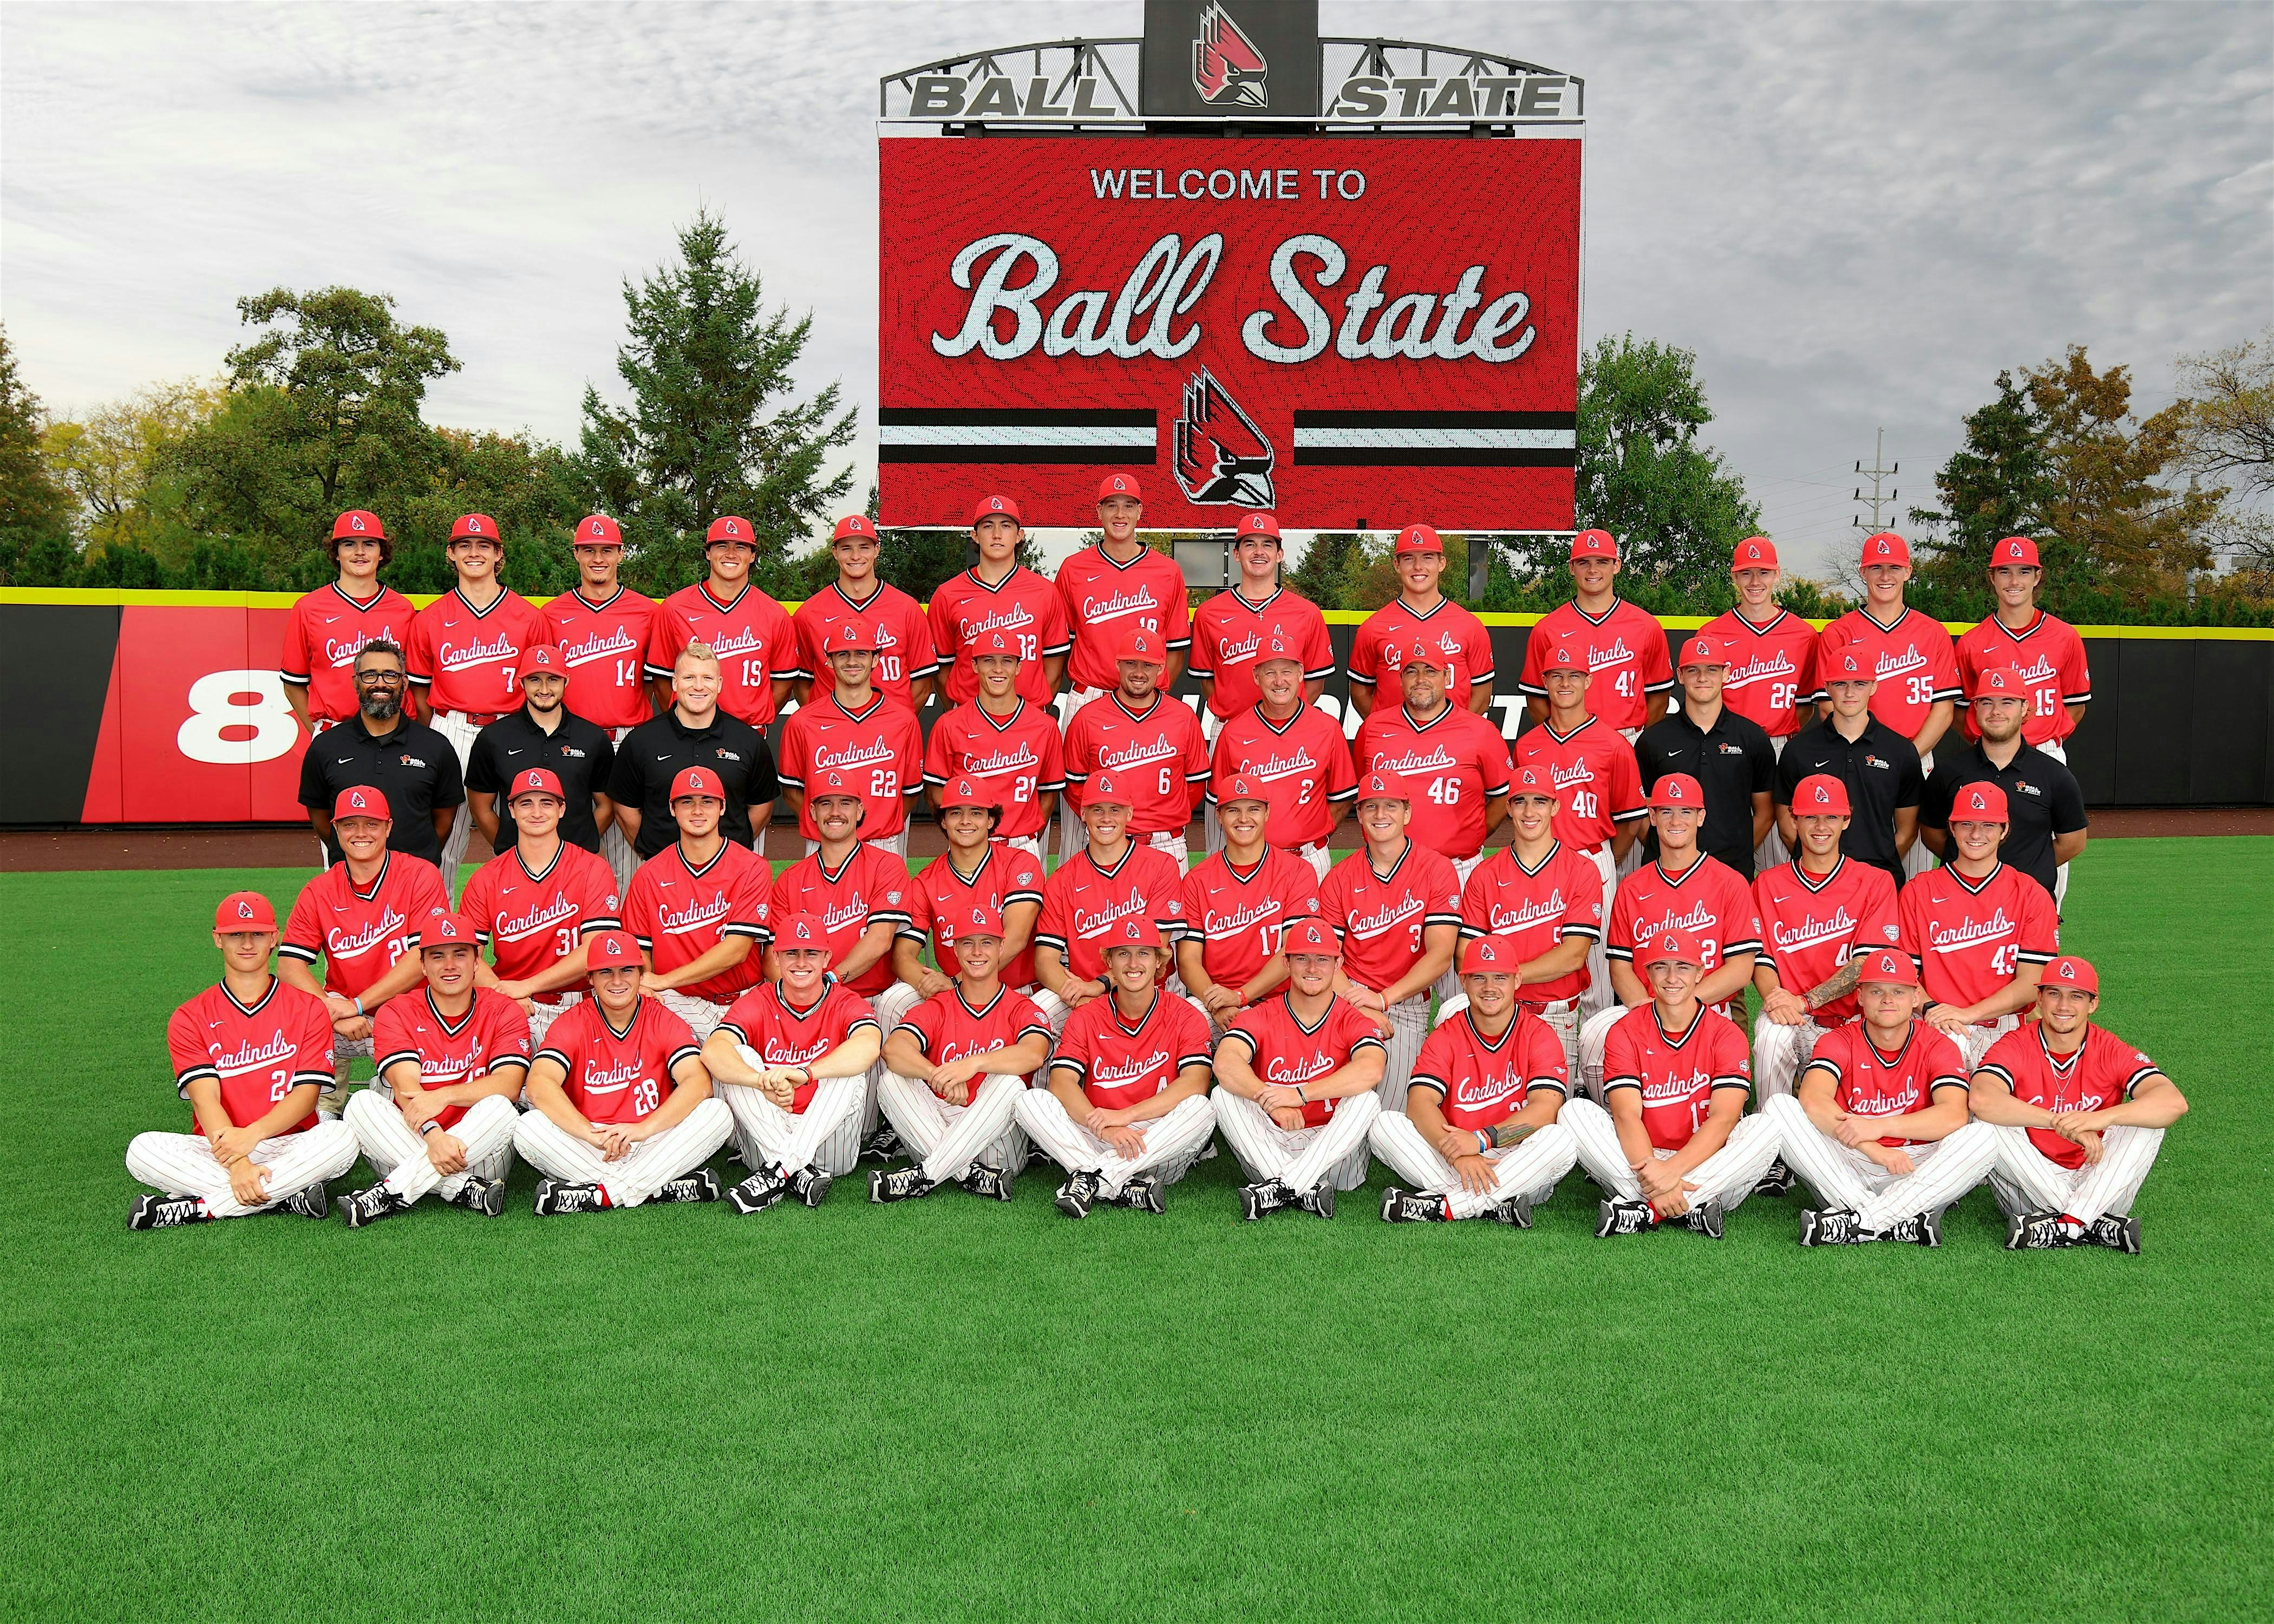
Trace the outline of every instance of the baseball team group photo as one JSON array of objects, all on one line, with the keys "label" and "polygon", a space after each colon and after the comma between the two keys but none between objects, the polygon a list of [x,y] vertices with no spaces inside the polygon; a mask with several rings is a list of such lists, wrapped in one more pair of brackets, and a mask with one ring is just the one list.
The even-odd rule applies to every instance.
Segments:
[{"label": "baseball team group photo", "polygon": [[[13,1066],[11,1559],[0,1590],[20,1614],[913,1616],[1374,1614],[2248,1617],[2266,1579],[2268,1219],[2253,1196],[2271,1048],[2254,1011],[2274,891],[2274,28],[2251,6],[1488,8],[1437,0],[1072,0],[999,10],[814,3],[704,9],[44,6],[0,19],[0,930],[29,972],[0,1006]],[[1818,133],[1853,111],[1932,131],[1896,147]],[[1904,252],[1861,251],[1849,212],[1885,200]],[[116,259],[138,214],[177,244],[164,262]],[[689,82],[738,74],[772,97],[731,108]],[[1924,98],[1856,76],[1860,49]]]}]

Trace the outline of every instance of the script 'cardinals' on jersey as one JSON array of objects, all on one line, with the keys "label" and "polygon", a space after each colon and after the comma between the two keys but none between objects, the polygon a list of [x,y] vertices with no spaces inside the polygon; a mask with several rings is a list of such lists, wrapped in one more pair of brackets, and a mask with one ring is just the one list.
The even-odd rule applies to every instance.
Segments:
[{"label": "script 'cardinals' on jersey", "polygon": [[369,885],[357,886],[343,859],[307,883],[296,901],[277,948],[280,956],[312,965],[320,955],[325,959],[325,989],[343,997],[358,998],[407,951],[416,951],[421,921],[448,907],[448,896],[434,864],[409,854],[388,852]]},{"label": "script 'cardinals' on jersey", "polygon": [[[1306,1027],[1283,994],[1240,1013],[1232,1020],[1225,1037],[1246,1049],[1250,1068],[1262,1082],[1291,1088],[1317,1083],[1345,1066],[1359,1050],[1370,1047],[1387,1055],[1386,1047],[1373,1019],[1337,996],[1315,1024]],[[1301,1105],[1305,1127],[1317,1126],[1330,1119],[1341,1100],[1312,1098]]]},{"label": "script 'cardinals' on jersey", "polygon": [[[1883,869],[1839,856],[1828,875],[1812,876],[1797,860],[1764,871],[1754,882],[1753,893],[1762,938],[1758,962],[1774,967],[1782,989],[1802,997],[1834,977],[1849,958],[1871,949],[1891,947],[1901,940],[1894,879]],[[1854,1018],[1858,1009],[1852,991],[1830,1002],[1814,1013],[1818,1025],[1834,1027]]]},{"label": "script 'cardinals' on jersey", "polygon": [[936,676],[939,665],[930,625],[917,602],[901,590],[883,583],[867,599],[857,601],[844,593],[839,583],[832,582],[802,602],[792,618],[797,634],[801,665],[821,693],[829,689],[833,674],[823,653],[832,634],[857,622],[874,637],[876,656],[870,680],[877,691],[905,705],[910,705],[914,680]]},{"label": "script 'cardinals' on jersey", "polygon": [[1364,846],[1332,867],[1321,886],[1319,915],[1344,941],[1344,972],[1351,981],[1379,992],[1409,974],[1423,957],[1423,932],[1427,926],[1461,924],[1461,886],[1450,860],[1411,840],[1387,873],[1376,872]]},{"label": "script 'cardinals' on jersey", "polygon": [[1590,713],[1615,731],[1631,732],[1646,725],[1649,695],[1670,693],[1675,684],[1665,632],[1654,617],[1623,599],[1617,599],[1601,618],[1593,617],[1569,600],[1541,618],[1528,636],[1519,691],[1527,696],[1546,699],[1545,671],[1559,649],[1592,673],[1585,701]]},{"label": "script 'cardinals' on jersey", "polygon": [[[810,914],[824,921],[832,966],[841,963],[873,924],[885,923],[898,929],[911,925],[914,886],[905,863],[892,852],[861,841],[833,871],[817,851],[788,868],[773,883],[773,906],[778,915]],[[873,998],[891,986],[895,979],[889,951],[847,983],[864,997]]]},{"label": "script 'cardinals' on jersey", "polygon": [[373,641],[391,642],[401,647],[407,643],[416,613],[408,599],[390,588],[380,587],[368,601],[353,598],[335,581],[301,597],[288,614],[280,661],[280,676],[286,684],[307,688],[308,715],[312,723],[343,721],[359,713],[359,702],[353,679],[354,660],[364,647]]},{"label": "script 'cardinals' on jersey", "polygon": [[1268,846],[1263,859],[1243,871],[1221,850],[1192,869],[1183,879],[1183,909],[1187,929],[1200,938],[1204,972],[1217,985],[1238,990],[1254,979],[1278,950],[1286,928],[1299,919],[1315,916],[1320,911],[1318,876],[1307,862],[1283,849]]},{"label": "script 'cardinals' on jersey", "polygon": [[1732,1021],[1713,1009],[1701,1009],[1683,1033],[1669,1035],[1661,1026],[1656,1004],[1648,1004],[1631,1009],[1615,1024],[1607,1036],[1603,1070],[1605,1098],[1622,1087],[1639,1089],[1643,1102],[1643,1124],[1654,1147],[1679,1151],[1704,1124],[1714,1092],[1728,1087],[1751,1094],[1750,1054],[1743,1034]]},{"label": "script 'cardinals' on jersey", "polygon": [[1647,809],[1634,747],[1611,726],[1592,715],[1569,733],[1558,734],[1550,722],[1521,734],[1513,750],[1513,768],[1537,767],[1548,771],[1561,798],[1551,824],[1557,839],[1583,852],[1593,852],[1611,841],[1618,824],[1645,816]]},{"label": "script 'cardinals' on jersey", "polygon": [[1020,991],[1003,986],[984,1006],[973,1007],[957,985],[918,1004],[895,1030],[910,1034],[920,1053],[934,1065],[943,1065],[968,1056],[1013,1047],[1032,1035],[1051,1036],[1048,1022],[1034,1002]]},{"label": "script 'cardinals' on jersey", "polygon": [[865,710],[853,711],[831,693],[797,709],[784,726],[778,772],[781,784],[802,793],[798,827],[809,841],[820,838],[812,814],[812,801],[826,793],[853,793],[861,798],[866,811],[859,831],[863,840],[890,840],[906,827],[909,797],[921,792],[924,741],[914,713],[905,705],[877,693]]},{"label": "script 'cardinals' on jersey", "polygon": [[1412,1086],[1434,1090],[1449,1126],[1472,1131],[1488,1129],[1522,1110],[1533,1089],[1547,1089],[1561,1096],[1570,1094],[1568,1063],[1562,1040],[1546,1023],[1520,1007],[1515,1020],[1497,1040],[1489,1040],[1478,1031],[1467,1011],[1435,1027],[1424,1041],[1412,1072]]},{"label": "script 'cardinals' on jersey", "polygon": [[1404,779],[1412,793],[1412,816],[1407,832],[1413,841],[1459,861],[1476,855],[1486,838],[1486,802],[1508,793],[1511,768],[1509,751],[1500,733],[1489,722],[1456,703],[1448,703],[1434,718],[1418,723],[1401,703],[1379,705],[1360,726],[1352,752],[1360,772],[1379,772]]},{"label": "script 'cardinals' on jersey", "polygon": [[1808,620],[1781,609],[1765,625],[1756,626],[1733,608],[1711,620],[1699,635],[1725,651],[1729,663],[1721,697],[1728,709],[1758,724],[1773,738],[1798,733],[1803,722],[1800,704],[1821,696],[1818,664],[1819,635]]},{"label": "script 'cardinals' on jersey", "polygon": [[675,843],[643,863],[635,873],[623,899],[623,924],[636,938],[657,974],[668,974],[696,960],[729,936],[749,937],[754,950],[737,965],[679,991],[724,1005],[762,979],[762,948],[770,938],[770,864],[746,847],[727,840],[710,861],[698,868],[689,861],[682,844]]},{"label": "script 'cardinals' on jersey", "polygon": [[[373,1020],[376,1071],[384,1079],[389,1068],[407,1061],[418,1065],[419,1087],[428,1092],[452,1087],[488,1073],[508,1069],[524,1072],[531,1062],[531,1027],[527,1018],[515,1002],[489,989],[477,988],[469,1008],[453,1023],[435,1005],[429,988],[418,988],[388,1000]],[[455,1126],[469,1108],[448,1105],[436,1119],[444,1132]]]},{"label": "script 'cardinals' on jersey", "polygon": [[1065,789],[1061,734],[1053,714],[1046,706],[1020,698],[1010,716],[996,718],[976,701],[957,706],[934,722],[924,752],[924,779],[940,790],[959,778],[969,778],[1002,809],[994,834],[1003,840],[1037,836],[1044,827],[1040,795]]},{"label": "script 'cardinals' on jersey", "polygon": [[1183,1066],[1210,1064],[1209,1021],[1186,1000],[1155,988],[1148,1011],[1133,1025],[1120,1014],[1114,996],[1093,998],[1072,1013],[1050,1064],[1073,1069],[1091,1105],[1115,1110],[1148,1100],[1174,1083]]},{"label": "script 'cardinals' on jersey", "polygon": [[[501,981],[524,981],[541,974],[576,951],[583,937],[592,931],[618,928],[622,922],[622,906],[609,863],[582,847],[562,841],[553,861],[536,872],[530,869],[517,846],[486,861],[465,887],[458,912],[475,923],[480,942],[493,950],[495,973]],[[537,1003],[558,1004],[560,991],[533,994]]]},{"label": "script 'cardinals' on jersey", "polygon": [[[239,1004],[224,983],[212,986],[179,1006],[169,1020],[167,1042],[180,1097],[186,1099],[192,1084],[204,1079],[216,1081],[227,1123],[210,1123],[193,1117],[195,1132],[209,1135],[228,1126],[250,1126],[282,1102],[294,1087],[308,1084],[328,1088],[333,1083],[334,1030],[324,1002],[315,996],[271,977],[266,994],[252,1005]],[[281,1132],[297,1132],[314,1126],[320,1119],[312,1107],[305,1116]]]},{"label": "script 'cardinals' on jersey", "polygon": [[565,1071],[563,1090],[571,1104],[589,1123],[599,1125],[639,1123],[656,1111],[675,1089],[671,1069],[682,1059],[700,1056],[691,1028],[654,998],[638,998],[629,1024],[621,1034],[612,1026],[599,1004],[590,997],[573,1006],[551,1025],[538,1058],[551,1058]]},{"label": "script 'cardinals' on jersey", "polygon": [[1983,1002],[2009,985],[2022,963],[2048,964],[2058,951],[2058,921],[2051,898],[2041,883],[2002,862],[1979,881],[1969,881],[1952,868],[1939,866],[1913,879],[1900,893],[1897,908],[1901,945],[1919,966],[1922,986],[1933,1002],[1965,1007]]},{"label": "script 'cardinals' on jersey", "polygon": [[1825,628],[1820,643],[1821,656],[1829,670],[1839,655],[1853,649],[1876,673],[1878,686],[1870,702],[1871,714],[1908,739],[1916,737],[1936,703],[1961,697],[1956,655],[1951,636],[1939,621],[1908,607],[1892,626],[1882,626],[1863,607],[1846,613]]},{"label": "script 'cardinals' on jersey", "polygon": [[1078,812],[1084,803],[1086,786],[1099,774],[1110,774],[1132,805],[1131,832],[1141,840],[1156,833],[1185,831],[1199,803],[1210,773],[1209,749],[1197,718],[1188,706],[1156,693],[1145,710],[1132,710],[1118,689],[1078,712],[1065,732],[1065,763],[1067,798]]},{"label": "script 'cardinals' on jersey", "polygon": [[1151,919],[1166,942],[1173,943],[1186,929],[1183,898],[1184,874],[1175,860],[1165,853],[1133,841],[1119,861],[1109,868],[1098,866],[1087,846],[1058,867],[1048,878],[1035,936],[1036,945],[1050,945],[1060,953],[1069,971],[1079,979],[1095,981],[1102,977],[1108,936],[1124,919]]},{"label": "script 'cardinals' on jersey", "polygon": [[[1471,875],[1463,894],[1461,934],[1465,940],[1498,936],[1512,942],[1518,964],[1540,958],[1570,936],[1600,941],[1605,929],[1601,876],[1592,861],[1557,841],[1535,868],[1526,868],[1511,846],[1495,852]],[[1585,963],[1552,981],[1525,983],[1519,995],[1526,1003],[1545,1004],[1577,997],[1591,983]]]},{"label": "script 'cardinals' on jersey", "polygon": [[518,594],[505,589],[486,608],[477,610],[455,586],[415,615],[404,654],[410,684],[424,690],[431,711],[492,717],[516,710],[524,701],[519,684],[523,652],[546,639],[537,609]]},{"label": "script 'cardinals' on jersey", "polygon": [[[1875,1118],[1911,1114],[1929,1109],[1935,1092],[1945,1087],[1967,1088],[1964,1063],[1956,1044],[1932,1026],[1914,1019],[1901,1047],[1892,1054],[1879,1049],[1860,1020],[1837,1027],[1818,1038],[1807,1066],[1827,1069],[1836,1079],[1834,1101],[1839,1109],[1851,1115]],[[1882,1147],[1898,1147],[1921,1142],[1909,1139],[1881,1136]]]},{"label": "script 'cardinals' on jersey", "polygon": [[943,670],[942,684],[948,702],[958,706],[971,702],[978,694],[978,680],[972,661],[983,639],[998,630],[1013,641],[1020,667],[1015,691],[1037,706],[1049,706],[1053,697],[1042,662],[1068,653],[1073,643],[1063,598],[1052,583],[1021,565],[991,586],[969,569],[943,583],[930,597],[929,615],[934,643]]},{"label": "script 'cardinals' on jersey", "polygon": [[1647,863],[1621,881],[1615,895],[1605,948],[1608,959],[1631,962],[1638,943],[1673,931],[1692,938],[1699,948],[1702,970],[1709,974],[1731,957],[1759,951],[1761,932],[1750,887],[1734,870],[1712,857],[1703,857],[1678,876],[1669,876],[1660,863]]},{"label": "script 'cardinals' on jersey", "polygon": [[1193,641],[1187,609],[1187,588],[1180,568],[1170,555],[1147,548],[1126,564],[1113,560],[1099,544],[1081,549],[1059,566],[1055,582],[1064,601],[1073,644],[1065,673],[1069,686],[1111,691],[1118,683],[1116,645],[1125,633],[1139,628],[1160,637],[1170,652],[1188,648]]},{"label": "script 'cardinals' on jersey", "polygon": [[718,708],[757,728],[765,729],[776,717],[772,681],[794,680],[802,669],[796,632],[781,605],[760,589],[746,583],[730,598],[723,601],[712,596],[707,579],[668,596],[658,608],[647,656],[646,675],[669,682],[678,656],[691,641],[707,644],[718,657],[721,680]]},{"label": "script 'cardinals' on jersey", "polygon": [[[794,1006],[777,982],[764,982],[738,996],[717,1028],[757,1052],[761,1068],[807,1066],[839,1048],[857,1030],[878,1028],[875,1013],[867,1001],[841,983],[826,983],[821,996],[802,1009]],[[793,1087],[791,1113],[804,1113],[818,1084],[809,1073],[805,1082]]]},{"label": "script 'cardinals' on jersey", "polygon": [[636,726],[655,714],[645,683],[645,658],[659,606],[642,594],[621,587],[597,603],[584,597],[580,588],[552,597],[538,611],[544,641],[554,645],[569,676],[562,702],[570,712],[610,730]]},{"label": "script 'cardinals' on jersey", "polygon": [[1315,706],[1302,705],[1284,722],[1275,722],[1254,705],[1225,720],[1214,744],[1208,799],[1220,803],[1235,776],[1257,780],[1268,799],[1267,839],[1275,847],[1291,851],[1327,840],[1356,793],[1357,774],[1348,744],[1335,720]]},{"label": "script 'cardinals' on jersey", "polygon": [[1305,680],[1324,680],[1338,669],[1322,614],[1308,599],[1284,589],[1276,589],[1261,601],[1252,603],[1236,588],[1210,595],[1193,614],[1190,675],[1213,683],[1207,707],[1219,719],[1228,719],[1260,702],[1261,696],[1254,678],[1254,665],[1276,646],[1300,662]]},{"label": "script 'cardinals' on jersey", "polygon": [[[2036,747],[2063,742],[2075,728],[2067,707],[2087,705],[2091,700],[2091,681],[2086,650],[2074,628],[2039,610],[2029,626],[2016,632],[1992,617],[1960,635],[1954,646],[1962,688],[1968,695],[1976,693],[1984,671],[2008,665],[2019,673],[2030,701],[2023,728],[2024,741]],[[1980,737],[1969,706],[1962,712],[1967,738]]]},{"label": "script 'cardinals' on jersey", "polygon": [[1376,713],[1402,703],[1401,674],[1404,658],[1418,641],[1435,650],[1448,673],[1448,695],[1454,707],[1465,710],[1472,688],[1493,681],[1496,672],[1488,633],[1476,616],[1461,605],[1445,598],[1426,614],[1414,612],[1400,598],[1370,614],[1354,636],[1349,666],[1351,683],[1377,688]]},{"label": "script 'cardinals' on jersey", "polygon": [[[2101,1026],[2089,1025],[2084,1041],[2075,1053],[2065,1058],[2055,1056],[2044,1044],[2043,1026],[2028,1022],[1992,1043],[1979,1067],[2001,1079],[2017,1100],[2057,1113],[2106,1110],[2131,1096],[2139,1085],[2162,1071],[2150,1056]],[[2029,1139],[2041,1154],[2072,1171],[2084,1164],[2085,1147],[2049,1129],[2028,1129]]]},{"label": "script 'cardinals' on jersey", "polygon": [[[952,853],[943,853],[915,876],[910,899],[909,922],[899,934],[921,944],[928,935],[931,940],[937,966],[947,975],[956,974],[960,961],[954,953],[958,923],[982,913],[998,919],[1011,907],[1021,904],[1042,905],[1044,894],[1043,865],[1025,850],[998,839],[991,841],[977,868],[966,876],[955,868]],[[1005,987],[1024,989],[1035,985],[1032,938],[1009,962],[998,964],[998,974]]]}]

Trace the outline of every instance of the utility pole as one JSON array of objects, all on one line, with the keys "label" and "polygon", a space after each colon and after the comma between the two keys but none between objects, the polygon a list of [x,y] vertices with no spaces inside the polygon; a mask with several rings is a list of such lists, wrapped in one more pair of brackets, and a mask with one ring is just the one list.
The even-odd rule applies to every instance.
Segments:
[{"label": "utility pole", "polygon": [[[1876,432],[1874,466],[1870,470],[1864,470],[1859,460],[1856,465],[1856,473],[1869,477],[1871,481],[1871,493],[1867,499],[1859,485],[1853,499],[1860,503],[1867,502],[1871,509],[1870,532],[1875,534],[1881,530],[1880,513],[1883,506],[1893,508],[1899,492],[1890,486],[1883,498],[1880,489],[1882,480],[1899,472],[1900,464],[1884,466],[1884,426]],[[1851,521],[1853,527],[1863,528],[1865,522],[1859,516]]]}]

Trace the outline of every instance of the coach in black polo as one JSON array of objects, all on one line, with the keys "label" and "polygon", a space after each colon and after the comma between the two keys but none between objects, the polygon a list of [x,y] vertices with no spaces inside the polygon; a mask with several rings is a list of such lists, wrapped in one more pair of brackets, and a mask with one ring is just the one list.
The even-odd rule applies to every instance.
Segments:
[{"label": "coach in black polo", "polygon": [[1999,854],[2002,861],[2035,877],[2052,897],[2060,897],[2059,869],[2085,848],[2088,822],[2079,784],[2064,763],[2027,743],[2022,734],[2031,701],[2029,687],[2017,670],[1993,666],[1978,673],[1969,710],[1981,736],[1965,751],[1938,750],[1936,769],[1927,786],[1920,816],[1923,836],[1938,856],[1945,852],[1950,811],[1961,790],[1977,782],[1995,783],[2005,792],[2008,810],[2007,831]]},{"label": "coach in black polo", "polygon": [[[616,749],[610,732],[568,710],[563,703],[568,673],[558,650],[548,644],[536,644],[523,650],[520,683],[524,697],[523,707],[486,726],[476,738],[469,756],[465,782],[471,815],[494,850],[502,850],[517,839],[509,805],[501,808],[500,798],[517,774],[533,766],[549,769],[560,778],[567,801],[559,828],[561,838],[598,854],[601,835],[614,818],[614,806],[607,795]],[[508,827],[502,842],[500,838],[501,816]]]},{"label": "coach in black polo", "polygon": [[1781,835],[1796,850],[1796,829],[1790,808],[1798,783],[1811,774],[1822,773],[1840,778],[1848,789],[1852,817],[1841,842],[1843,855],[1887,872],[1899,891],[1905,881],[1903,861],[1917,836],[1924,782],[1918,754],[1909,738],[1875,718],[1869,705],[1878,685],[1873,666],[1853,651],[1827,656],[1824,691],[1832,709],[1825,718],[1788,739],[1778,765],[1774,797]]},{"label": "coach in black polo", "polygon": [[392,642],[374,641],[357,654],[353,673],[359,712],[311,739],[304,755],[298,795],[330,862],[338,859],[331,842],[331,810],[341,790],[374,786],[385,795],[393,814],[389,848],[439,863],[443,842],[465,797],[456,750],[441,733],[413,720],[404,710],[405,665],[402,650]]},{"label": "coach in black polo", "polygon": [[[1645,794],[1663,777],[1678,772],[1696,777],[1704,791],[1706,815],[1698,839],[1700,848],[1750,881],[1753,875],[1754,851],[1772,819],[1771,793],[1777,758],[1769,737],[1759,725],[1724,706],[1721,696],[1728,669],[1728,652],[1716,642],[1700,635],[1685,642],[1676,675],[1683,690],[1683,703],[1642,732],[1636,741],[1637,758]],[[1655,831],[1645,836],[1645,862],[1656,860]]]},{"label": "coach in black polo", "polygon": [[702,643],[690,643],[678,657],[673,673],[674,706],[636,727],[617,745],[614,771],[607,787],[617,821],[642,861],[671,846],[680,838],[669,805],[669,788],[676,773],[696,764],[719,771],[728,801],[719,826],[728,840],[752,846],[754,827],[763,831],[780,791],[774,759],[764,734],[716,706],[721,679],[716,657]]}]

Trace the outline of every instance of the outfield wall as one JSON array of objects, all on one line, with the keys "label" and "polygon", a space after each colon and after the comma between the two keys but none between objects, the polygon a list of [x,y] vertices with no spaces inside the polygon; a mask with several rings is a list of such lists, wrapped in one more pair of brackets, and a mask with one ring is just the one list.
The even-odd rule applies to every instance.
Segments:
[{"label": "outfield wall", "polygon": [[[304,821],[295,793],[305,737],[287,709],[276,668],[290,594],[0,590],[0,827]],[[2172,807],[2274,804],[2274,629],[2081,627],[2092,666],[2094,701],[2068,751],[2089,804]],[[1512,740],[1523,711],[1513,689],[1534,615],[1486,614],[1500,675],[1492,718]],[[1362,612],[1327,612],[1336,651],[1344,663]],[[1322,703],[1353,732],[1340,675],[1329,680]],[[1670,649],[1701,619],[1666,618]]]}]

